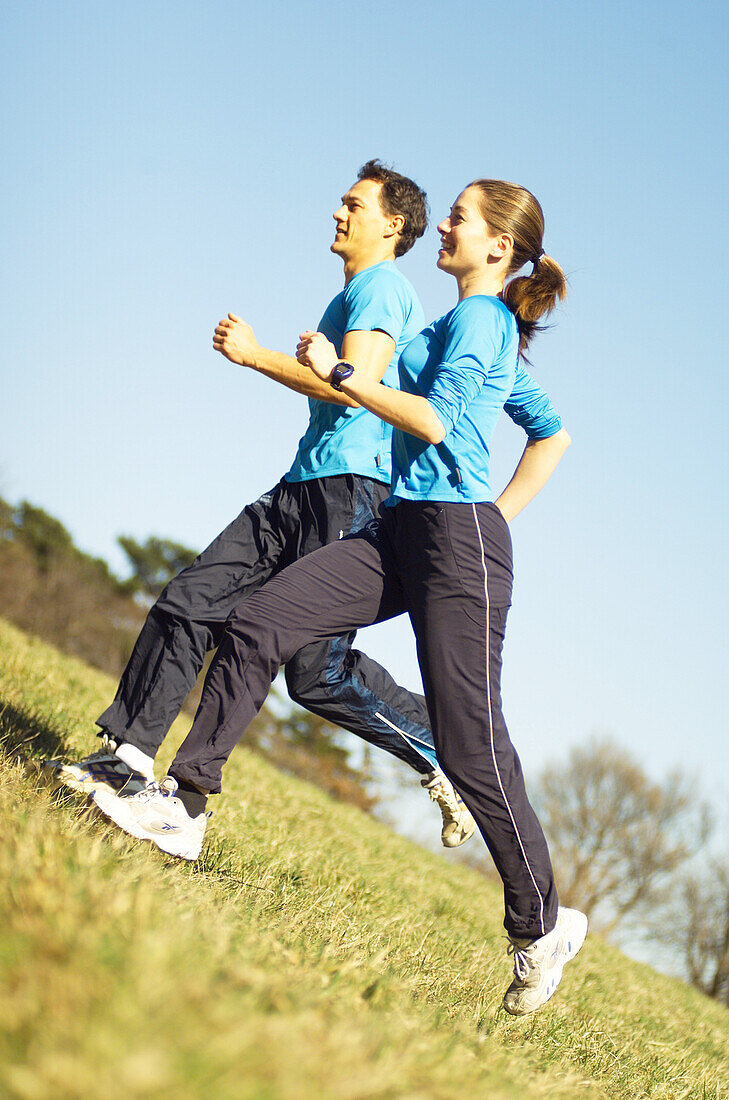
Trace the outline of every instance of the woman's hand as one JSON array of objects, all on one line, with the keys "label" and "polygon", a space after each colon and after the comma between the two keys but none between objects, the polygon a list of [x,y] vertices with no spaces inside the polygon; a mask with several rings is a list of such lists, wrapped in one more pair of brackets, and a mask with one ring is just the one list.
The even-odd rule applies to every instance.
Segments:
[{"label": "woman's hand", "polygon": [[328,381],[336,364],[339,360],[334,345],[321,333],[308,330],[300,335],[296,351],[296,357],[299,363],[309,367],[322,381]]},{"label": "woman's hand", "polygon": [[254,366],[257,352],[261,350],[251,326],[235,315],[229,312],[228,318],[221,320],[215,330],[213,338],[213,347],[232,362],[242,366]]}]

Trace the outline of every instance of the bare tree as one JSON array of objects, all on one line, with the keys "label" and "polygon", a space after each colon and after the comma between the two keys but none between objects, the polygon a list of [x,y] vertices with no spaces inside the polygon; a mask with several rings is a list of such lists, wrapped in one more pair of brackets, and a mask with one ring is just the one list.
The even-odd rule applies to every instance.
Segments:
[{"label": "bare tree", "polygon": [[711,860],[703,872],[695,873],[683,881],[679,891],[654,926],[656,936],[673,949],[677,949],[689,981],[707,995],[729,1006],[729,860]]},{"label": "bare tree", "polygon": [[676,872],[705,842],[709,827],[708,809],[695,793],[695,784],[688,778],[674,773],[661,784],[649,780],[637,762],[620,746],[605,738],[571,750],[565,763],[549,765],[542,771],[534,801],[549,842],[561,901],[585,911],[602,931],[608,934],[629,917],[634,918],[652,910],[665,899]]}]

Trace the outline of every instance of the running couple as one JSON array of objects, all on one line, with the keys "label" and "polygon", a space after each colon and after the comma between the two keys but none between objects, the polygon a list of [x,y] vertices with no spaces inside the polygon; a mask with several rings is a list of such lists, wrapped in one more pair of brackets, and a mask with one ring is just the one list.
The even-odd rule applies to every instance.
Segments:
[{"label": "running couple", "polygon": [[[246,577],[216,550],[225,534],[167,589],[146,623],[113,705],[98,721],[117,744],[112,756],[133,771],[149,775],[152,757],[167,728],[159,714],[177,686],[176,707],[189,683],[190,656],[220,639],[193,726],[162,783],[94,786],[94,799],[105,814],[128,832],[185,858],[197,858],[205,827],[207,794],[220,792],[222,766],[265,698],[282,663],[293,695],[312,709],[382,745],[382,729],[372,727],[372,716],[403,741],[384,745],[407,760],[405,744],[425,753],[427,720],[413,727],[421,701],[402,692],[381,669],[351,649],[354,630],[408,611],[413,626],[437,760],[476,821],[502,878],[514,976],[503,1006],[517,1016],[533,1012],[549,999],[587,934],[586,917],[559,906],[546,841],[526,794],[521,767],[502,716],[500,690],[501,654],[513,580],[508,523],[544,485],[570,442],[549,400],[523,368],[524,355],[541,319],[566,292],[563,272],[543,251],[543,215],[537,200],[525,189],[502,181],[478,180],[468,185],[440,225],[439,267],[457,280],[458,304],[433,324],[423,328],[415,294],[391,263],[425,231],[424,198],[414,184],[375,165],[367,165],[336,215],[334,250],[345,259],[345,289],[329,306],[317,332],[302,333],[296,362],[259,347],[251,329],[232,315],[217,327],[213,344],[230,359],[263,372],[312,398],[310,423],[286,482],[248,511],[260,560],[248,560]],[[489,445],[501,408],[526,430],[529,442],[510,482],[494,503],[489,476]],[[331,483],[349,489],[350,533],[343,539],[331,531],[331,495],[318,524],[320,550],[303,541],[303,513]],[[191,615],[191,588],[228,601],[223,617]],[[383,486],[391,434],[391,486],[374,498],[372,484]],[[167,661],[171,688],[165,691],[157,669]],[[272,501],[282,513],[271,533]],[[509,279],[530,262],[531,274]],[[370,718],[364,731],[353,712]],[[136,719],[146,706],[152,721]]]}]

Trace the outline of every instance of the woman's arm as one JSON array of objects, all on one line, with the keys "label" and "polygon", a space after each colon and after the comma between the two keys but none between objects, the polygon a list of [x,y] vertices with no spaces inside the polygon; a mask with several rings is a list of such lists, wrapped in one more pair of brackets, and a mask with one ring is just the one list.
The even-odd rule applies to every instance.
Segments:
[{"label": "woman's arm", "polygon": [[557,433],[547,438],[529,441],[509,483],[495,502],[509,523],[536,495],[544,486],[555,469],[571,441],[570,436],[562,427]]},{"label": "woman's arm", "polygon": [[[341,383],[342,392],[386,422],[431,444],[439,444],[446,435],[446,429],[428,400],[423,397],[391,389],[355,367],[354,373]],[[300,363],[308,367],[322,380],[328,381],[338,360],[334,347],[322,334],[308,331],[302,334],[297,350],[297,358]]]}]

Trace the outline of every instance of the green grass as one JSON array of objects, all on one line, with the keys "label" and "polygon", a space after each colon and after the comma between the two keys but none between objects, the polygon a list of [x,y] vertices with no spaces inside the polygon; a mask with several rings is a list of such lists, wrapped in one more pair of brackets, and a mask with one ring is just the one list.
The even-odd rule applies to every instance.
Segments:
[{"label": "green grass", "polygon": [[[213,802],[214,813],[202,859],[193,865],[171,860],[148,845],[128,839],[88,810],[81,799],[50,790],[35,767],[47,754],[83,752],[93,747],[93,722],[115,688],[109,679],[0,622],[0,738],[5,751],[0,769],[0,1096],[34,1100],[80,1097],[263,1100],[578,1097],[729,1098],[729,1014],[719,1005],[590,937],[553,1000],[537,1016],[515,1021],[498,1007],[508,979],[500,890],[468,868],[453,865],[406,842],[370,817],[274,770],[256,755],[238,749],[227,770],[224,796]],[[165,747],[164,765],[186,728],[179,722]]]}]

